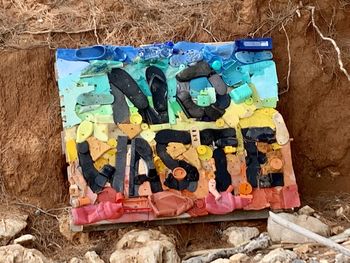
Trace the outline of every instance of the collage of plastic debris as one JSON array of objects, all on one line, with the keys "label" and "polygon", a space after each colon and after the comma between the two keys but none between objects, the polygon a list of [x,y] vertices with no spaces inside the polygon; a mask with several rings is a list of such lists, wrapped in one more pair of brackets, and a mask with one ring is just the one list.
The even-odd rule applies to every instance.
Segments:
[{"label": "collage of plastic debris", "polygon": [[278,101],[278,82],[276,65],[273,59],[271,38],[254,38],[221,43],[166,42],[137,47],[127,46],[106,46],[100,45],[75,49],[56,49],[56,70],[64,132],[64,147],[68,168],[69,190],[73,225],[97,224],[101,222],[120,223],[154,220],[158,218],[193,217],[228,214],[235,210],[288,209],[300,206],[299,195],[292,164],[289,132],[281,114],[275,109]]}]

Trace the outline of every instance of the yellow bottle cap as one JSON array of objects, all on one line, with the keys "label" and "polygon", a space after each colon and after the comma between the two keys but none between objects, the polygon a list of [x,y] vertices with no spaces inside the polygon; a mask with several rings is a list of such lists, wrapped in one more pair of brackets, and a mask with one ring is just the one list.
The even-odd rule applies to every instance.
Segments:
[{"label": "yellow bottle cap", "polygon": [[277,143],[272,143],[271,146],[272,144],[272,149],[275,150],[281,149],[283,147]]},{"label": "yellow bottle cap", "polygon": [[116,147],[117,145],[117,140],[114,138],[110,138],[107,142],[107,144],[111,146],[112,147]]},{"label": "yellow bottle cap", "polygon": [[158,173],[160,173],[164,172],[165,168],[166,168],[164,164],[161,159],[157,156],[155,158],[154,156],[154,161],[155,167]]},{"label": "yellow bottle cap", "polygon": [[149,128],[148,124],[144,123],[141,124],[141,129],[144,130],[150,129]]},{"label": "yellow bottle cap", "polygon": [[201,145],[197,147],[197,153],[200,155],[204,155],[205,154],[207,149],[206,148],[204,145]]},{"label": "yellow bottle cap", "polygon": [[202,160],[207,161],[211,159],[213,155],[213,153],[212,149],[208,146],[204,145],[201,145],[197,147],[197,151],[199,159]]},{"label": "yellow bottle cap", "polygon": [[247,105],[252,105],[254,102],[252,98],[251,97],[247,99],[246,98],[245,103]]},{"label": "yellow bottle cap", "polygon": [[217,119],[215,123],[217,127],[221,128],[224,127],[225,123],[223,119],[219,118],[220,119]]},{"label": "yellow bottle cap", "polygon": [[237,148],[232,146],[225,146],[224,149],[225,154],[235,153],[237,150]]},{"label": "yellow bottle cap", "polygon": [[142,122],[142,116],[138,113],[134,113],[130,115],[130,123],[133,124],[141,124]]}]

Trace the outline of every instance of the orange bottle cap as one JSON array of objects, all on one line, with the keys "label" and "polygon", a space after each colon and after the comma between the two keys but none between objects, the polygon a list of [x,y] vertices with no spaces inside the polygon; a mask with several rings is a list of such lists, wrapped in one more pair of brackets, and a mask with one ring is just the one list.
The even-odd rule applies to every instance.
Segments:
[{"label": "orange bottle cap", "polygon": [[83,206],[91,204],[91,202],[89,198],[87,197],[80,197],[79,199],[78,197],[79,205],[79,206]]},{"label": "orange bottle cap", "polygon": [[274,169],[276,170],[280,170],[283,166],[283,161],[279,158],[276,157],[272,158],[269,162],[270,166]]},{"label": "orange bottle cap", "polygon": [[181,180],[185,178],[187,174],[185,169],[184,169],[181,167],[177,167],[173,170],[173,174],[174,176],[177,180]]},{"label": "orange bottle cap", "polygon": [[239,186],[239,193],[245,195],[250,195],[248,194],[252,193],[252,186],[247,182],[242,182]]}]

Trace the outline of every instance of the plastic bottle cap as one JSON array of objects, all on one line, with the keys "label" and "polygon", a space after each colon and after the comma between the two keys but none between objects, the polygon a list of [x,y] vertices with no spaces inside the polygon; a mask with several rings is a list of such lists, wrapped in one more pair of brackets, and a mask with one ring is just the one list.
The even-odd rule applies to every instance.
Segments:
[{"label": "plastic bottle cap", "polygon": [[155,167],[158,173],[160,173],[164,171],[165,170],[165,166],[161,159],[157,156],[154,159],[154,161]]},{"label": "plastic bottle cap", "polygon": [[272,148],[274,151],[282,148],[282,146],[277,143],[272,143],[271,146],[272,144]]},{"label": "plastic bottle cap", "polygon": [[142,116],[138,113],[134,113],[132,114],[131,114],[130,118],[130,122],[133,124],[141,124],[142,122]]},{"label": "plastic bottle cap", "polygon": [[174,177],[178,180],[183,180],[186,176],[187,175],[186,170],[181,167],[176,167],[173,171],[173,173]]},{"label": "plastic bottle cap", "polygon": [[116,147],[117,145],[117,140],[114,138],[110,138],[107,142],[108,145],[112,147]]},{"label": "plastic bottle cap", "polygon": [[213,153],[212,149],[208,146],[204,145],[201,145],[197,147],[197,151],[199,159],[205,161],[207,161],[211,159],[213,155]]},{"label": "plastic bottle cap", "polygon": [[219,118],[220,119],[217,119],[215,123],[217,127],[221,128],[224,127],[225,123],[223,119]]},{"label": "plastic bottle cap", "polygon": [[150,129],[149,128],[148,124],[144,123],[141,124],[141,129],[144,130]]},{"label": "plastic bottle cap", "polygon": [[254,102],[252,98],[251,97],[247,99],[246,98],[245,103],[247,105],[252,105]]},{"label": "plastic bottle cap", "polygon": [[215,71],[219,71],[221,69],[222,65],[221,61],[217,60],[215,60],[211,65],[212,69],[217,70]]},{"label": "plastic bottle cap", "polygon": [[252,187],[248,182],[244,182],[240,184],[239,187],[239,192],[240,194],[247,195],[251,193],[252,191]]},{"label": "plastic bottle cap", "polygon": [[207,150],[205,146],[203,145],[201,145],[197,147],[197,153],[200,155],[204,155],[205,154]]},{"label": "plastic bottle cap", "polygon": [[274,169],[276,170],[280,170],[283,166],[283,163],[281,159],[276,157],[272,158],[269,162],[270,166]]},{"label": "plastic bottle cap", "polygon": [[78,198],[79,206],[82,206],[91,204],[91,202],[89,198],[87,197],[80,197]]},{"label": "plastic bottle cap", "polygon": [[237,148],[236,150],[236,147],[230,146],[225,146],[224,149],[225,154],[228,154],[236,152]]}]

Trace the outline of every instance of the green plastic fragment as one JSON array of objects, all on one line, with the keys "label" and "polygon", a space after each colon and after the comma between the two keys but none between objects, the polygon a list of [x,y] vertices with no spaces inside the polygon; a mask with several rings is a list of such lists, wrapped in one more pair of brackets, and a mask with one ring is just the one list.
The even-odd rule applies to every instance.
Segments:
[{"label": "green plastic fragment", "polygon": [[212,104],[216,102],[216,92],[214,87],[210,87],[205,89],[207,93],[210,98],[210,103]]},{"label": "green plastic fragment", "polygon": [[209,96],[207,94],[201,95],[201,94],[197,96],[197,105],[200,106],[208,106],[212,103],[209,102],[211,101]]},{"label": "green plastic fragment", "polygon": [[99,107],[98,108],[88,112],[80,113],[78,112],[81,112],[81,106],[77,104],[75,110],[78,116],[81,120],[88,120],[92,117],[90,116],[99,115],[112,115],[113,113],[112,106],[110,105],[103,105]]}]

